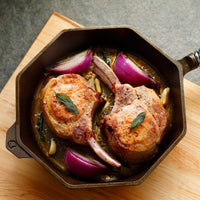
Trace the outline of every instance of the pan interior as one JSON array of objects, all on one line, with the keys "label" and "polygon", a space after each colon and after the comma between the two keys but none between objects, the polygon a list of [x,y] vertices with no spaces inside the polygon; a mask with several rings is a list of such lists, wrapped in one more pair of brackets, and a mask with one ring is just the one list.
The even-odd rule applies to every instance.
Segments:
[{"label": "pan interior", "polygon": [[[18,76],[17,81],[17,122],[17,139],[19,143],[26,151],[66,185],[69,187],[95,187],[107,185],[107,183],[90,183],[84,180],[79,180],[67,174],[67,175],[63,173],[50,163],[41,152],[33,136],[33,132],[31,124],[31,107],[35,91],[47,68],[63,58],[76,52],[92,47],[98,47],[115,48],[121,51],[132,53],[139,56],[147,62],[159,75],[165,82],[167,86],[171,88],[170,97],[170,103],[172,106],[171,115],[172,117],[169,128],[159,147],[158,153],[156,155],[152,160],[145,165],[143,171],[135,175],[130,177],[125,180],[119,181],[119,185],[125,185],[129,184],[136,185],[140,183],[143,178],[150,174],[153,168],[166,156],[165,152],[169,152],[184,135],[185,123],[184,114],[184,107],[182,85],[182,76],[177,65],[166,56],[162,52],[147,41],[141,36],[133,30],[129,28],[105,28],[103,29],[83,29],[71,31],[64,31],[60,34],[43,50],[36,57]],[[112,181],[109,185],[116,185]]]}]

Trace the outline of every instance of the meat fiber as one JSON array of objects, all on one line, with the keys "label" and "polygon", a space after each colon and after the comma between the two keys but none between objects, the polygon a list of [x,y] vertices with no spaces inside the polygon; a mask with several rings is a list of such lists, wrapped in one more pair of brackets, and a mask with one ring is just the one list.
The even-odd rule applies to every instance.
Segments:
[{"label": "meat fiber", "polygon": [[[151,158],[155,154],[157,145],[159,144],[165,132],[168,122],[168,118],[167,113],[162,104],[160,99],[154,91],[144,86],[134,88],[128,84],[121,84],[117,77],[107,64],[100,58],[94,55],[93,60],[94,65],[93,70],[108,86],[115,95],[115,99],[113,108],[109,115],[105,116],[101,124],[101,128],[105,131],[108,139],[108,143],[113,152],[119,156],[124,160],[129,162],[138,163],[145,161]],[[130,131],[131,124],[133,121],[141,112],[145,112],[146,114],[144,121],[138,126],[131,130]]]},{"label": "meat fiber", "polygon": [[[66,75],[61,75],[56,78],[51,78],[43,90],[42,101],[43,114],[45,121],[53,132],[55,134],[59,137],[63,138],[68,139],[76,143],[84,145],[90,145],[97,154],[100,157],[106,162],[115,167],[119,167],[120,163],[113,159],[99,146],[94,137],[92,129],[92,117],[94,112],[98,106],[102,101],[101,97],[99,95],[95,90],[91,88],[87,81],[81,76],[77,74],[64,74]],[[57,98],[56,93],[62,93],[70,97],[72,101],[77,107],[79,114],[69,111],[63,104],[59,102]]]}]

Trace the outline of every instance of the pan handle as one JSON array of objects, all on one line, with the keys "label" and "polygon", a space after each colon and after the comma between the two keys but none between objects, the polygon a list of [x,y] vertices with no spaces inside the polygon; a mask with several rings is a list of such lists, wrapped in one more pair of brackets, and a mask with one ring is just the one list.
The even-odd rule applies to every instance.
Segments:
[{"label": "pan handle", "polygon": [[183,75],[184,75],[190,71],[197,68],[199,65],[200,67],[200,49],[196,51],[195,52],[190,54],[186,56],[180,60],[178,60],[181,64],[183,68]]},{"label": "pan handle", "polygon": [[17,143],[16,136],[16,127],[15,129],[16,124],[14,123],[8,130],[6,134],[6,148],[17,157],[20,158],[30,158],[31,156]]}]

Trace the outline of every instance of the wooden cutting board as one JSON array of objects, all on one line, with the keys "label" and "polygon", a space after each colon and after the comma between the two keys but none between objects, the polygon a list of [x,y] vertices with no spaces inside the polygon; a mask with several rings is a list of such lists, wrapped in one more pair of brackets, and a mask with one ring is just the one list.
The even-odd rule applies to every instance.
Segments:
[{"label": "wooden cutting board", "polygon": [[15,121],[15,79],[17,74],[55,35],[63,29],[75,27],[82,26],[59,14],[54,11],[21,62],[0,94],[0,182],[0,199],[6,200],[10,199],[23,199],[27,200],[32,199],[42,200],[51,199],[66,199],[70,200],[85,199],[92,199],[99,200],[103,198],[116,200],[129,199],[155,200],[162,199],[176,199],[180,200],[187,199],[200,199],[200,111],[200,87],[186,80],[184,82],[186,108],[187,122],[187,133],[185,137],[141,185],[137,186],[116,187],[108,188],[82,189],[78,189],[74,190],[66,188],[32,158],[19,159],[6,150],[5,145],[6,131]]}]

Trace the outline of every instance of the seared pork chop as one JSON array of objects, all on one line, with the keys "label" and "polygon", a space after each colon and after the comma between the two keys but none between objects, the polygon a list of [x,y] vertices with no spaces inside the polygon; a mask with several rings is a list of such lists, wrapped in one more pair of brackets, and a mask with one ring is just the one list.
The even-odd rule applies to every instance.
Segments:
[{"label": "seared pork chop", "polygon": [[[61,75],[56,78],[51,78],[43,90],[42,101],[43,114],[45,121],[53,132],[55,134],[59,137],[65,138],[70,140],[76,143],[84,145],[89,144],[92,148],[102,159],[110,164],[115,167],[119,167],[120,163],[112,159],[97,143],[94,138],[92,130],[92,117],[95,110],[102,101],[102,100],[98,93],[90,87],[89,83],[81,76],[77,74],[64,74],[66,75]],[[79,113],[75,113],[66,108],[57,98],[56,93],[64,94],[68,96],[76,106]]]},{"label": "seared pork chop", "polygon": [[[104,117],[101,126],[105,132],[108,139],[108,143],[112,150],[124,160],[130,162],[138,163],[150,159],[153,155],[155,153],[157,144],[159,144],[167,126],[168,122],[168,118],[167,113],[162,104],[159,98],[153,90],[148,88],[144,86],[134,88],[128,84],[121,84],[120,82],[114,73],[104,61],[95,55],[93,58],[94,67],[93,65],[93,70],[109,87],[115,95],[115,100],[113,108],[110,114]],[[136,117],[143,112],[147,113],[146,114],[144,121],[138,126],[130,131],[131,124]]]}]

